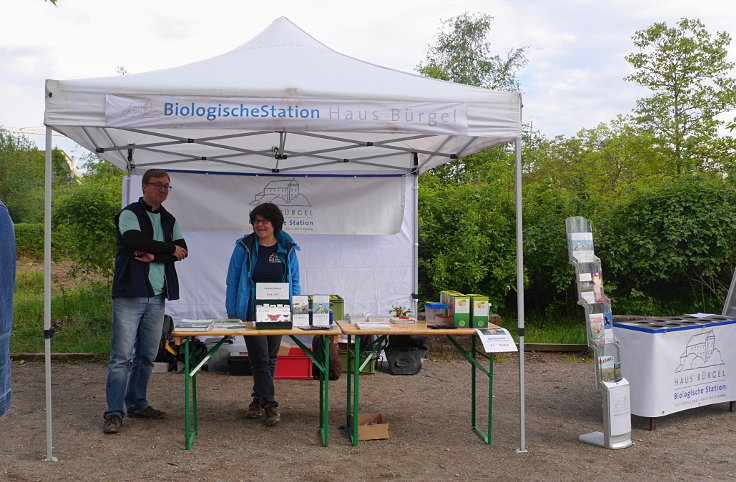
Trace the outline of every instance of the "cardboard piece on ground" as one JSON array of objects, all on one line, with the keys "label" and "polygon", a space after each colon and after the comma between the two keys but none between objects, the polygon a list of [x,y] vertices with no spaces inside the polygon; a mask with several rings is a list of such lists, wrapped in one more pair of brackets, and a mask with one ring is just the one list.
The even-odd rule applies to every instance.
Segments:
[{"label": "cardboard piece on ground", "polygon": [[287,342],[283,342],[283,340],[280,344],[280,347],[278,352],[278,356],[285,356],[289,354],[289,349],[290,351],[291,345]]},{"label": "cardboard piece on ground", "polygon": [[389,439],[388,423],[384,419],[380,413],[363,413],[358,415],[358,440]]}]

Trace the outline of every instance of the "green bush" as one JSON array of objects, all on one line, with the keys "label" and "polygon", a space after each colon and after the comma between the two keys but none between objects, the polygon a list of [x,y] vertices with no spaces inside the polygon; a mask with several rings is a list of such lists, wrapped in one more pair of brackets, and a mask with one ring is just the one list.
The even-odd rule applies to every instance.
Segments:
[{"label": "green bush", "polygon": [[597,254],[602,259],[606,277],[615,280],[614,300],[617,296],[628,298],[633,307],[660,309],[665,305],[707,306],[713,298],[722,300],[725,296],[736,259],[736,189],[724,185],[723,181],[702,176],[685,176],[632,192],[629,196],[615,206],[594,230],[599,232],[596,239]]},{"label": "green bush", "polygon": [[16,242],[16,249],[18,256],[38,259],[43,257],[44,251],[44,223],[16,223],[14,226]]}]

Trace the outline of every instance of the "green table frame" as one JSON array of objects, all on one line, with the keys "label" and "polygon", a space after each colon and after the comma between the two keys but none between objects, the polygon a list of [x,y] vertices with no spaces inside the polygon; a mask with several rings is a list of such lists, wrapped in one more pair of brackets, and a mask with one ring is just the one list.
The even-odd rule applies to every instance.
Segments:
[{"label": "green table frame", "polygon": [[[358,446],[358,425],[352,421],[358,420],[359,402],[360,371],[377,355],[377,351],[382,347],[387,336],[404,334],[446,336],[456,349],[471,364],[471,427],[482,439],[487,444],[491,444],[492,438],[492,413],[494,361],[494,353],[489,354],[477,349],[477,335],[473,329],[442,329],[438,330],[427,328],[425,323],[417,323],[416,326],[402,328],[401,324],[388,330],[361,330],[345,322],[339,323],[343,334],[347,335],[349,347],[354,342],[354,350],[348,350],[348,365],[350,369],[347,380],[346,427],[353,446]],[[476,383],[478,370],[488,377],[488,400],[487,427],[480,427],[477,422]],[[470,353],[455,340],[455,335],[472,335],[472,343]],[[360,348],[360,335],[374,334],[377,338],[365,349]],[[488,368],[484,367],[476,358],[478,357],[488,361]]]},{"label": "green table frame", "polygon": [[[320,406],[319,417],[319,429],[323,446],[328,446],[329,387],[329,343],[324,343],[323,362],[318,360],[312,350],[296,337],[296,335],[334,336],[340,333],[337,329],[308,331],[297,329],[256,330],[252,328],[245,328],[241,330],[230,330],[226,332],[173,332],[177,344],[183,344],[184,350],[184,377],[185,419],[184,428],[185,446],[186,450],[190,450],[198,433],[197,373],[217,350],[230,338],[234,336],[287,335],[299,346],[315,365],[320,373],[319,380],[319,402]],[[196,361],[192,359],[191,347],[193,338],[199,336],[223,336],[220,340],[211,348],[201,360]]]}]

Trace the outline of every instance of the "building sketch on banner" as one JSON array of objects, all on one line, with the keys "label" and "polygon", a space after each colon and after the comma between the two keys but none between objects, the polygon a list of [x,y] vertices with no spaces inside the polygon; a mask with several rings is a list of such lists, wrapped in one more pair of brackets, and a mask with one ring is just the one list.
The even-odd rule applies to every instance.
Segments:
[{"label": "building sketch on banner", "polygon": [[714,330],[709,331],[692,336],[684,346],[679,359],[679,365],[675,368],[674,377],[674,395],[675,407],[682,407],[690,405],[696,406],[707,403],[712,403],[716,400],[727,401],[727,388],[726,365],[720,350],[716,347],[717,339]]}]

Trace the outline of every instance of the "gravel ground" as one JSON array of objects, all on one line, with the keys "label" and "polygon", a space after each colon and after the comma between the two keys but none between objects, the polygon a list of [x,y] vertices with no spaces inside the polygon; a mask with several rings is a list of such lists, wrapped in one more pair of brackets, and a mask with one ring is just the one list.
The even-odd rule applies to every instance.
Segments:
[{"label": "gravel ground", "polygon": [[[251,379],[204,372],[198,379],[200,419],[198,436],[190,452],[183,449],[183,375],[169,373],[155,374],[149,390],[151,404],[170,413],[167,419],[152,421],[126,418],[120,434],[104,435],[101,430],[106,370],[105,363],[56,364],[52,365],[54,450],[57,461],[46,461],[44,373],[43,363],[13,363],[13,408],[0,421],[0,480],[178,480],[205,477],[215,480],[297,479],[301,480],[388,479],[418,480],[483,479],[528,480],[733,480],[736,476],[736,422],[726,403],[697,408],[658,419],[656,431],[649,431],[648,419],[633,417],[632,448],[609,450],[579,442],[578,435],[602,429],[601,397],[595,388],[593,364],[559,354],[526,354],[526,453],[515,452],[520,446],[518,358],[511,356],[495,364],[492,446],[486,446],[469,427],[470,369],[465,361],[427,361],[421,373],[414,376],[393,376],[382,371],[361,377],[361,412],[380,412],[389,421],[390,439],[349,444],[345,431],[345,377],[330,384],[330,447],[322,447],[318,434],[318,381],[277,380],[277,394],[282,406],[282,423],[268,428],[262,421],[244,419]],[[480,383],[479,394],[488,386]]]}]

